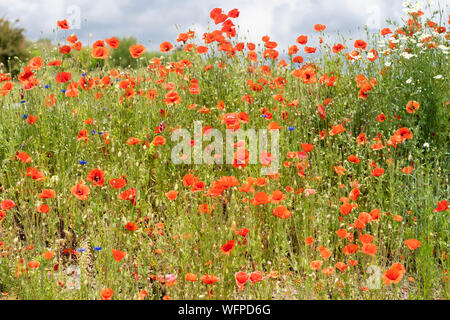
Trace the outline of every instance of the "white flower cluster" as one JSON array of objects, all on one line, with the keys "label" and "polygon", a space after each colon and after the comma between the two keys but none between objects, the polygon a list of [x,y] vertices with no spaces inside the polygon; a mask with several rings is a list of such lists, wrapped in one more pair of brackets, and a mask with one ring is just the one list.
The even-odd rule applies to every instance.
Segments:
[{"label": "white flower cluster", "polygon": [[375,56],[373,52],[369,52],[367,55],[368,58],[371,59],[375,58]]},{"label": "white flower cluster", "polygon": [[402,52],[401,55],[402,56],[406,59],[408,60],[413,57],[415,57],[418,55],[407,53],[409,52]]},{"label": "white flower cluster", "polygon": [[443,45],[439,45],[438,48],[441,49],[444,54],[447,55],[449,51],[449,48]]},{"label": "white flower cluster", "polygon": [[[420,3],[420,1],[413,5],[412,5],[410,0],[408,0],[403,3],[404,8],[403,9],[403,10],[405,13],[409,13],[416,12],[422,9],[424,5],[421,1]],[[429,1],[430,5],[431,4],[430,2],[432,1]]]}]

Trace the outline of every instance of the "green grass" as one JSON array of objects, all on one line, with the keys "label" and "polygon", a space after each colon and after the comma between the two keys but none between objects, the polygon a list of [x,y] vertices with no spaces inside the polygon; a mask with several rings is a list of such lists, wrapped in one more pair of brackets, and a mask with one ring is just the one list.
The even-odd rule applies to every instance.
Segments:
[{"label": "green grass", "polygon": [[[41,84],[25,93],[25,103],[20,103],[19,82],[14,79],[14,90],[0,99],[0,200],[12,199],[17,206],[7,210],[0,224],[0,290],[18,299],[101,299],[101,289],[113,288],[113,299],[138,299],[142,290],[147,291],[146,299],[322,299],[449,299],[449,211],[434,212],[438,202],[449,198],[448,175],[448,86],[448,55],[441,46],[449,47],[448,33],[432,33],[423,16],[418,18],[424,28],[408,36],[397,35],[399,41],[395,49],[378,47],[379,33],[371,35],[360,61],[349,61],[346,54],[355,48],[349,47],[338,53],[331,52],[332,43],[322,43],[313,59],[297,43],[306,65],[314,62],[317,82],[305,83],[291,74],[299,65],[277,66],[279,60],[263,59],[260,51],[257,64],[247,60],[247,49],[231,58],[214,43],[209,44],[209,53],[183,52],[163,56],[162,65],[167,66],[187,58],[193,65],[183,68],[178,64],[179,73],[147,68],[149,60],[138,57],[136,67],[111,78],[112,85],[80,89],[78,97],[67,97],[62,91],[69,85],[56,83],[55,76],[62,71],[71,72],[73,81],[79,81],[84,73],[87,79],[102,78],[111,72],[109,60],[99,62],[89,56],[91,49],[64,55],[47,50],[41,55],[45,62],[61,58],[61,67],[46,66],[33,72]],[[171,129],[178,127],[193,131],[193,122],[198,120],[225,133],[226,129],[220,117],[233,112],[247,112],[250,121],[241,128],[266,129],[271,120],[281,125],[279,146],[280,164],[279,177],[266,177],[265,186],[253,185],[255,193],[281,190],[286,198],[279,204],[252,205],[254,194],[238,191],[249,177],[260,178],[261,164],[251,164],[239,169],[227,164],[176,165],[171,162]],[[205,196],[213,183],[225,176],[234,176],[240,183],[215,197]],[[262,271],[264,280],[253,284],[249,281],[243,290],[236,289],[235,272]],[[400,282],[386,286],[382,275],[397,261],[407,270]],[[380,209],[380,219],[369,222],[361,231],[353,226],[360,213]],[[207,185],[204,190],[193,192],[183,185],[183,176],[191,172]],[[371,234],[378,249],[374,256],[361,252],[360,234]],[[361,99],[355,78],[360,74],[378,83]],[[413,136],[393,147],[387,143],[400,127],[408,127]],[[89,172],[97,167],[105,173],[105,185],[99,188],[86,180]],[[70,189],[83,179],[91,191],[87,200],[78,200]],[[166,105],[166,83],[172,83],[182,100],[180,104]],[[302,152],[302,142],[315,145],[306,160],[286,158],[287,152]],[[166,126],[164,146],[153,146],[154,130],[163,120]],[[134,96],[120,100],[125,91],[116,85],[127,78],[132,79]],[[78,288],[72,289],[67,269],[78,266],[81,279]],[[45,173],[46,181],[36,181],[25,175],[28,167],[34,167]],[[271,212],[282,203],[292,214],[287,220],[274,216]],[[117,196],[130,187],[136,190],[136,205]],[[115,191],[108,181],[126,175],[127,186]],[[325,73],[338,77],[334,86],[328,87],[318,81]],[[204,274],[214,274],[220,280],[210,286],[199,280]],[[316,107],[330,97],[333,103],[325,106],[326,118],[320,118]],[[223,254],[220,249],[228,240],[237,240],[230,254]],[[42,189],[55,189],[55,199],[39,199]],[[189,92],[189,82],[196,78],[201,91],[197,96]],[[159,279],[169,274],[177,275],[176,283],[169,287]],[[405,110],[409,101],[418,101],[421,107],[411,115]],[[404,243],[407,239],[418,239],[422,244],[415,250],[408,249]],[[343,248],[352,243],[360,245],[356,253],[345,256]],[[26,152],[33,160],[24,164],[15,157],[16,152]],[[355,201],[347,199],[355,184],[359,184],[360,195]],[[386,170],[380,177],[371,176],[372,163]],[[433,37],[421,48],[416,45],[423,32]],[[355,206],[345,217],[339,207],[347,201]],[[159,95],[151,100],[137,93],[155,89]],[[119,262],[113,259],[112,248],[128,254]],[[367,60],[366,54],[373,47],[380,56],[373,62]],[[339,238],[335,232],[344,228],[355,240]],[[88,142],[76,141],[81,129],[87,129]],[[252,91],[248,79],[263,84],[260,91]],[[342,124],[346,131],[330,136],[333,126]],[[359,145],[355,138],[361,133],[367,134],[367,144]],[[38,213],[36,208],[44,203],[52,207],[48,213]],[[331,257],[323,258],[318,249],[321,245],[331,251]],[[180,192],[172,202],[164,195],[172,189]],[[55,94],[56,105],[46,107],[46,97]],[[198,280],[192,283],[184,279],[187,273],[198,274]],[[141,138],[142,144],[126,145],[129,137]],[[324,263],[317,272],[309,264],[317,259]],[[137,222],[137,231],[125,230],[127,222]],[[64,254],[64,249],[87,249],[74,255]],[[244,238],[233,231],[245,227],[250,230]],[[36,124],[29,124],[22,115],[37,116]],[[212,213],[200,213],[198,207],[205,202]],[[347,263],[348,269],[342,272],[335,267],[337,262]],[[314,189],[317,193],[307,196],[295,190]],[[373,151],[377,135],[384,147]],[[400,170],[413,164],[414,171],[409,175]],[[199,34],[187,43],[203,44]],[[361,159],[358,164],[347,161],[350,154]],[[48,250],[56,254],[48,261],[42,256]],[[347,169],[342,176],[335,172],[336,165]],[[280,76],[287,81],[282,87],[274,84]],[[251,105],[241,99],[247,93],[253,98]],[[375,117],[384,112],[386,120],[380,124]],[[406,50],[417,56],[407,59],[401,55]],[[39,268],[30,269],[29,261],[39,261]],[[272,119],[262,116],[261,107],[271,113]],[[327,275],[320,271],[334,266],[334,273]],[[273,99],[278,93],[284,97],[286,104]],[[304,177],[298,174],[298,163],[303,163]],[[224,111],[216,107],[221,99],[225,105]],[[270,74],[260,72],[263,65],[269,68]],[[209,113],[197,112],[203,106],[209,108]],[[315,239],[309,246],[305,242],[309,236]],[[323,130],[328,131],[325,139],[319,134]],[[85,124],[85,119],[94,119],[93,124]],[[296,99],[299,106],[287,106]],[[187,107],[197,103],[197,110]],[[104,96],[96,100],[97,92]],[[351,267],[350,259],[358,263]]]}]

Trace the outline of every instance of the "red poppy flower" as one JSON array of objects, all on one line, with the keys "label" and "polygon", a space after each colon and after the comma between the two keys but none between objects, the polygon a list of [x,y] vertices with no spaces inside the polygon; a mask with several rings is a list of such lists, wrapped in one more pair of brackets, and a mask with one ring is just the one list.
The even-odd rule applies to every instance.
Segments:
[{"label": "red poppy flower", "polygon": [[57,83],[65,83],[71,80],[72,77],[71,73],[65,72],[61,72],[56,75],[55,79]]},{"label": "red poppy flower", "polygon": [[20,160],[23,163],[28,163],[32,161],[32,158],[25,152],[21,152],[16,154],[16,158]]},{"label": "red poppy flower", "polygon": [[59,52],[62,54],[67,54],[71,52],[72,48],[70,46],[66,45],[62,46],[59,50]]},{"label": "red poppy flower", "polygon": [[374,256],[374,254],[378,251],[378,247],[374,244],[370,243],[364,243],[360,250],[360,252],[361,252],[368,255]]},{"label": "red poppy flower", "polygon": [[318,270],[319,270],[323,263],[323,262],[319,260],[314,260],[316,261],[311,261],[310,264],[310,268],[317,271]]},{"label": "red poppy flower", "polygon": [[262,281],[264,278],[263,274],[259,271],[255,271],[250,274],[250,280],[254,285],[254,283]]},{"label": "red poppy flower", "polygon": [[31,59],[28,65],[32,70],[39,70],[43,67],[44,63],[43,59],[40,57],[35,57]]},{"label": "red poppy flower", "polygon": [[402,264],[400,263],[394,263],[391,267],[391,268],[387,270],[383,276],[383,280],[386,285],[389,285],[398,283],[402,280],[403,276],[406,272],[406,271]]},{"label": "red poppy flower", "polygon": [[132,137],[128,139],[126,143],[128,145],[134,145],[138,144],[142,142],[141,139],[134,137]]},{"label": "red poppy flower", "polygon": [[134,200],[137,194],[137,193],[136,189],[132,188],[128,189],[130,190],[126,190],[119,195],[118,196],[119,199],[124,200],[129,200],[133,202],[134,205]]},{"label": "red poppy flower", "polygon": [[210,275],[206,274],[201,277],[201,281],[205,284],[213,284],[218,281],[221,280],[213,274]]},{"label": "red poppy flower", "polygon": [[152,144],[156,146],[160,146],[164,145],[166,141],[164,137],[160,136],[157,136],[152,140]]},{"label": "red poppy flower", "polygon": [[104,289],[102,289],[101,292],[101,300],[111,300],[112,296],[113,296],[114,292],[112,289],[108,288]]},{"label": "red poppy flower", "polygon": [[448,204],[447,200],[443,200],[437,203],[437,207],[432,211],[436,212],[442,212],[448,210]]},{"label": "red poppy flower", "polygon": [[137,44],[130,46],[129,51],[130,53],[133,58],[138,58],[142,56],[146,51],[146,49],[143,45]]},{"label": "red poppy flower", "polygon": [[165,194],[168,199],[172,201],[176,199],[178,195],[178,192],[173,190],[171,191],[170,191]]},{"label": "red poppy flower", "polygon": [[367,43],[365,41],[361,40],[357,40],[354,42],[354,46],[355,48],[365,50],[367,46]]},{"label": "red poppy flower", "polygon": [[406,107],[406,111],[411,114],[416,112],[419,109],[420,105],[417,101],[409,101]]},{"label": "red poppy flower", "polygon": [[335,53],[337,53],[343,50],[344,48],[344,46],[340,43],[332,47],[332,51]]},{"label": "red poppy flower", "polygon": [[13,201],[8,199],[1,201],[1,209],[4,210],[9,210],[16,206],[16,203]]},{"label": "red poppy flower", "polygon": [[59,21],[57,21],[57,26],[62,29],[68,29],[70,28],[68,23],[66,19]]},{"label": "red poppy flower", "polygon": [[167,42],[162,42],[160,45],[160,51],[163,52],[169,52],[173,47],[174,46],[170,43],[166,41]]},{"label": "red poppy flower", "polygon": [[126,186],[127,185],[127,181],[123,175],[121,178],[115,178],[110,180],[109,183],[114,189],[120,189]]},{"label": "red poppy flower", "polygon": [[419,240],[413,239],[409,239],[404,242],[407,247],[411,250],[415,250],[416,249],[419,247],[420,247],[421,243]]},{"label": "red poppy flower", "polygon": [[109,54],[108,50],[104,47],[100,46],[93,48],[91,54],[92,57],[97,59],[101,59],[105,60],[108,59],[109,55]]},{"label": "red poppy flower", "polygon": [[186,281],[194,282],[197,281],[198,277],[198,275],[196,274],[191,273],[187,273],[185,277]]},{"label": "red poppy flower", "polygon": [[231,240],[229,241],[221,247],[221,250],[223,254],[225,254],[229,255],[234,248],[235,246],[236,241],[235,240]]},{"label": "red poppy flower", "polygon": [[236,283],[239,288],[243,288],[245,284],[246,283],[247,283],[250,277],[249,274],[246,273],[241,271],[242,272],[239,272],[235,273],[235,277]]},{"label": "red poppy flower", "polygon": [[53,251],[48,251],[44,253],[43,256],[46,260],[50,260],[53,259],[53,258],[55,254]]},{"label": "red poppy flower", "polygon": [[307,143],[303,143],[305,144],[301,144],[302,149],[306,152],[308,153],[312,151],[314,147],[314,145]]},{"label": "red poppy flower", "polygon": [[51,199],[55,198],[56,194],[56,192],[54,190],[50,189],[43,189],[39,197],[41,199]]},{"label": "red poppy flower", "polygon": [[137,229],[137,224],[134,222],[128,222],[125,226],[125,227],[127,230],[133,232],[131,231],[136,231]]},{"label": "red poppy flower", "polygon": [[314,25],[314,30],[319,31],[317,32],[321,32],[325,30],[326,28],[326,26],[321,24],[318,24]]},{"label": "red poppy flower", "polygon": [[46,178],[44,174],[44,173],[33,167],[28,167],[25,175],[30,177],[34,180],[39,181],[44,181]]},{"label": "red poppy flower", "polygon": [[385,170],[382,168],[374,168],[371,172],[371,173],[374,177],[378,177],[382,175],[383,175]]},{"label": "red poppy flower", "polygon": [[37,269],[39,267],[40,263],[36,261],[30,261],[29,263],[28,261],[28,266],[32,269]]},{"label": "red poppy flower", "polygon": [[357,244],[350,244],[343,248],[343,251],[344,255],[351,255],[355,253],[356,253],[356,252],[359,247],[359,245]]},{"label": "red poppy flower", "polygon": [[119,47],[120,43],[120,41],[114,37],[110,38],[106,38],[105,41],[108,45],[110,47],[113,49],[115,49]]},{"label": "red poppy flower", "polygon": [[309,38],[305,35],[300,35],[296,40],[296,42],[302,45],[305,45],[307,43],[308,39]]},{"label": "red poppy flower", "polygon": [[292,214],[292,212],[288,211],[288,209],[283,205],[281,205],[272,210],[274,211],[271,213],[275,216],[276,216],[281,219],[285,219],[289,218]]},{"label": "red poppy flower", "polygon": [[127,254],[128,253],[118,250],[112,249],[113,257],[116,261],[121,261]]},{"label": "red poppy flower", "polygon": [[89,187],[85,185],[83,181],[81,181],[74,186],[71,189],[72,194],[74,194],[78,199],[83,200],[87,200],[89,196],[90,192],[90,191]]},{"label": "red poppy flower", "polygon": [[44,213],[45,214],[49,212],[50,208],[47,204],[43,204],[37,208],[37,211],[41,213]]},{"label": "red poppy flower", "polygon": [[270,199],[268,195],[264,192],[259,192],[254,195],[254,199],[252,199],[252,204],[257,205],[262,205],[266,204],[270,202]]},{"label": "red poppy flower", "polygon": [[94,169],[90,171],[86,179],[90,182],[93,182],[94,186],[103,186],[105,181],[104,177],[104,173],[102,170],[98,169]]}]

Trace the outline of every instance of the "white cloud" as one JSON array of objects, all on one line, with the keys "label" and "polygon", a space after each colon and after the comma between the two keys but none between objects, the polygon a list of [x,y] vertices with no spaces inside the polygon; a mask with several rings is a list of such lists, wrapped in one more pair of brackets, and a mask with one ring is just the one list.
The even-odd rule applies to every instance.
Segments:
[{"label": "white cloud", "polygon": [[[358,0],[251,0],[247,1],[237,0],[222,1],[216,0],[174,0],[170,1],[154,0],[149,1],[145,0],[44,0],[40,1],[24,0],[0,0],[0,13],[12,20],[19,18],[21,26],[25,28],[27,37],[33,40],[43,37],[55,39],[56,21],[65,18],[74,18],[74,13],[67,10],[77,6],[80,11],[81,29],[73,30],[83,41],[87,41],[89,33],[93,34],[94,40],[112,36],[135,36],[143,43],[153,42],[152,48],[156,49],[161,41],[175,41],[177,34],[190,28],[195,30],[200,36],[210,28],[216,27],[209,17],[209,11],[215,7],[224,8],[225,13],[234,8],[240,9],[240,17],[233,22],[239,26],[240,38],[259,43],[262,36],[267,35],[279,43],[279,49],[285,49],[294,42],[298,35],[307,34],[316,38],[316,34],[313,29],[315,22],[327,25],[327,33],[332,35],[338,30],[347,35],[350,29],[356,32],[357,28],[366,25],[370,28],[377,29],[386,26],[384,21],[389,18],[397,21],[402,13],[402,1],[382,0],[373,0],[369,3]],[[175,25],[181,26],[179,31]]]}]

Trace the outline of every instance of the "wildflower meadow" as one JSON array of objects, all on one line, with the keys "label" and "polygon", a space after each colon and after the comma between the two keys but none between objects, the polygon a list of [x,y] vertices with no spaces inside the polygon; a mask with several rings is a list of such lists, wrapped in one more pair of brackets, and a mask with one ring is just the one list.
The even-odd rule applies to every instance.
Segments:
[{"label": "wildflower meadow", "polygon": [[[13,58],[0,67],[0,299],[5,300],[355,300],[446,300],[450,297],[449,163],[449,17],[446,7],[429,15],[411,4],[401,25],[387,22],[383,28],[351,40],[328,33],[326,20],[310,26],[310,33],[295,35],[290,46],[283,49],[269,34],[253,44],[239,28],[240,8],[210,8],[210,29],[203,34],[183,29],[176,38],[158,44],[159,52],[150,52],[142,41],[129,45],[114,36],[82,43],[66,19],[53,22],[59,43],[36,51],[25,59]],[[118,66],[112,58],[121,49],[130,63]]]}]

